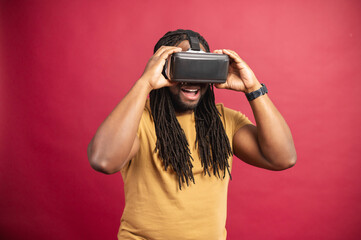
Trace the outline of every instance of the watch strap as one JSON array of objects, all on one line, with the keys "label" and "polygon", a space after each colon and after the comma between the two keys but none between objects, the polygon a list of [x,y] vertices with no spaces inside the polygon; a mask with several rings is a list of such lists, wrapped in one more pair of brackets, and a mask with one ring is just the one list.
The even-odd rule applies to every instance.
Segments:
[{"label": "watch strap", "polygon": [[269,92],[268,91],[268,90],[264,84],[262,82],[262,87],[259,89],[249,93],[246,93],[246,98],[247,96],[248,101],[251,101]]}]

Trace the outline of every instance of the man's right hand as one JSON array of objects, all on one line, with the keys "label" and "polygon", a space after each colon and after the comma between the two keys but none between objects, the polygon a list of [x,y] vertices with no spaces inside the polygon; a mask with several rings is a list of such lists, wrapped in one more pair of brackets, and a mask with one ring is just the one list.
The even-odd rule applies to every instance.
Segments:
[{"label": "man's right hand", "polygon": [[178,47],[168,46],[161,46],[156,52],[149,60],[141,77],[139,80],[144,81],[149,84],[150,91],[151,90],[157,89],[168,86],[173,86],[171,85],[175,84],[168,80],[162,75],[162,71],[164,67],[166,61],[169,56],[170,55],[177,52],[181,52],[183,50],[182,49]]}]

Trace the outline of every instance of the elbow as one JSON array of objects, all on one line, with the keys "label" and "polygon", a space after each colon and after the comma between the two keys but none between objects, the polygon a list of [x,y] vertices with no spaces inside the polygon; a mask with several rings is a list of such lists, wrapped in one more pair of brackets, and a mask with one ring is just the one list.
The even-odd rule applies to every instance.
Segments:
[{"label": "elbow", "polygon": [[112,162],[108,159],[103,157],[99,157],[99,155],[98,153],[97,155],[95,150],[94,152],[90,143],[87,150],[88,159],[90,164],[93,169],[99,172],[106,174],[112,174],[117,172],[118,170],[114,168],[113,164],[110,163]]},{"label": "elbow", "polygon": [[282,162],[282,163],[276,165],[274,170],[279,171],[285,170],[290,168],[294,166],[296,164],[297,160],[297,156],[295,153],[294,155],[288,158],[283,161]]},{"label": "elbow", "polygon": [[289,169],[290,168],[292,167],[296,164],[297,160],[297,154],[293,154],[295,155],[291,158],[289,163],[290,163]]},{"label": "elbow", "polygon": [[280,170],[285,170],[290,168],[294,166],[296,164],[297,160],[297,156],[293,156],[295,157],[290,158],[285,165],[283,169]]},{"label": "elbow", "polygon": [[93,169],[97,171],[108,175],[113,174],[119,171],[113,167],[109,160],[105,159],[102,159],[90,158],[89,161],[90,164]]},{"label": "elbow", "polygon": [[114,156],[106,154],[104,153],[108,151],[101,151],[93,146],[92,141],[88,146],[87,153],[88,159],[90,164],[93,169],[97,171],[108,175],[116,173],[120,171],[126,163],[126,161],[123,161],[121,156]]},{"label": "elbow", "polygon": [[296,164],[297,160],[297,154],[295,148],[291,156],[289,157],[288,162],[288,167],[286,168],[290,168],[292,167]]}]

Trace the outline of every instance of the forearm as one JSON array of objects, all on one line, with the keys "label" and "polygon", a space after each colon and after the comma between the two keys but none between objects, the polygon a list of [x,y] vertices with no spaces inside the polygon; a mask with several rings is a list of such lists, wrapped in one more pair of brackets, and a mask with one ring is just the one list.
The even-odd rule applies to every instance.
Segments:
[{"label": "forearm", "polygon": [[295,164],[297,158],[291,132],[286,122],[275,106],[273,104],[267,94],[266,94],[250,102],[254,115],[257,127],[257,137],[260,148],[265,159],[277,168],[281,169],[289,167]]},{"label": "forearm", "polygon": [[[285,169],[294,165],[297,157],[291,133],[287,124],[270,99],[266,93],[250,102],[256,122],[257,127],[251,126],[244,127],[238,130],[233,139],[234,148],[235,154],[246,162],[253,165],[264,168],[274,170],[280,170]],[[253,72],[245,62],[241,59],[237,53],[231,50],[224,49],[213,52],[227,54],[232,61],[226,83],[216,85],[217,88],[222,88],[249,93],[257,90],[262,87]]]},{"label": "forearm", "polygon": [[120,170],[129,159],[128,158],[134,144],[135,138],[147,97],[151,89],[148,83],[139,79],[128,93],[119,103],[99,127],[95,135],[89,144],[88,149],[88,159],[94,169],[106,173],[112,173]]}]

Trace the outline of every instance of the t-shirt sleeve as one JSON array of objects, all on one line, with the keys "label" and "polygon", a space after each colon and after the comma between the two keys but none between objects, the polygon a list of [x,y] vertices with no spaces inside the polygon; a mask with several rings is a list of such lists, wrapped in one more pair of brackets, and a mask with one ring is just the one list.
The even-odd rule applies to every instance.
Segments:
[{"label": "t-shirt sleeve", "polygon": [[226,129],[232,133],[233,136],[241,127],[242,127],[248,124],[252,124],[252,123],[245,115],[240,112],[223,106],[223,104],[219,104],[219,109],[223,117],[223,121]]},{"label": "t-shirt sleeve", "polygon": [[252,124],[252,122],[243,114],[237,111],[232,110],[230,110],[235,112],[234,115],[234,125],[233,129],[234,133],[239,129],[244,126],[248,124]]}]

